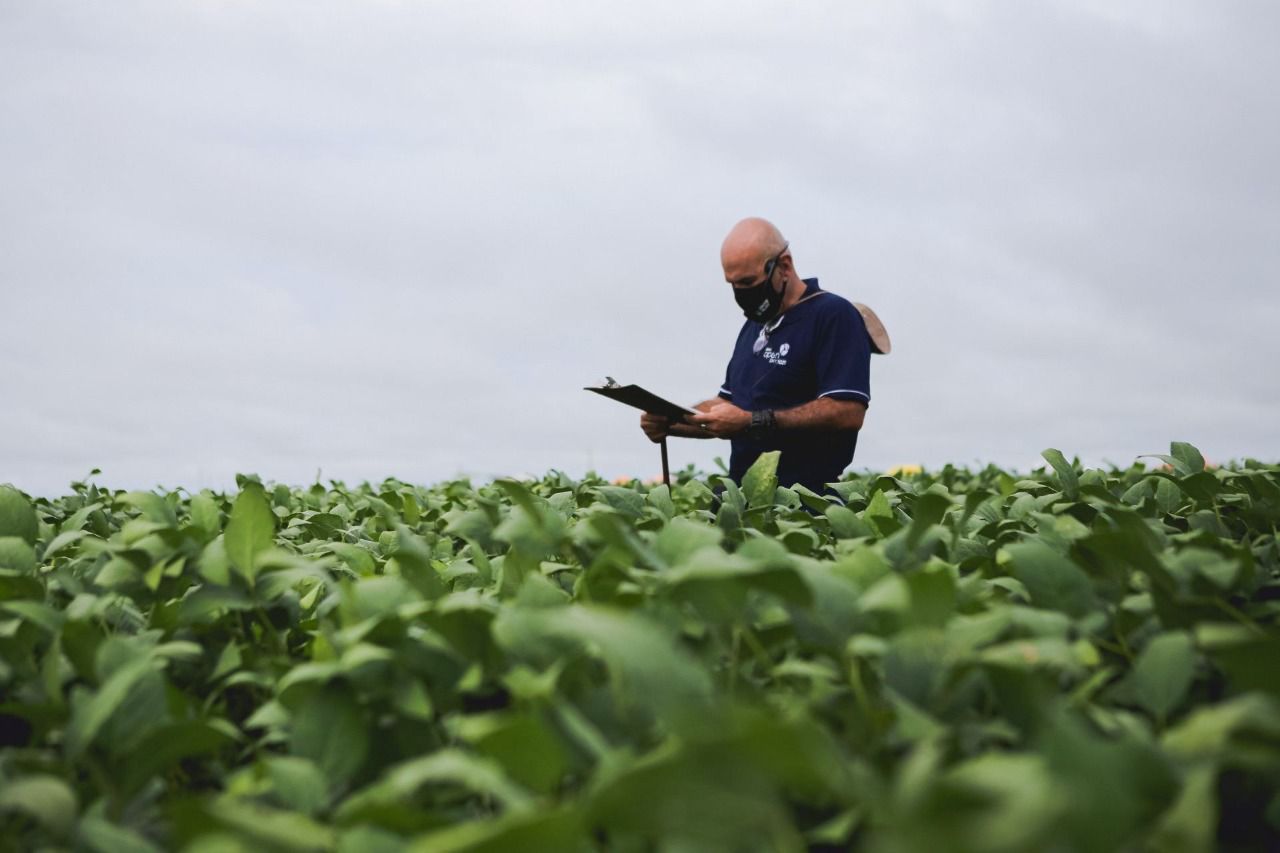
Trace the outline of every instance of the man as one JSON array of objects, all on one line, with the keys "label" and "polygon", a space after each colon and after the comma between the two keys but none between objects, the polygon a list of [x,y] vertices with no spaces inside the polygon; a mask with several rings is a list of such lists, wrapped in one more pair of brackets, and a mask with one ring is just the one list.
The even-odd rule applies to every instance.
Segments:
[{"label": "man", "polygon": [[781,450],[778,473],[781,485],[801,484],[820,494],[851,463],[870,397],[869,386],[870,341],[862,315],[848,300],[820,289],[816,278],[800,279],[786,241],[775,226],[761,218],[748,218],[735,225],[722,244],[721,259],[726,281],[747,318],[739,333],[720,394],[695,406],[699,414],[687,416],[687,423],[673,423],[661,416],[642,414],[640,427],[654,443],[669,435],[690,438],[726,438],[731,440],[730,476],[738,482],[763,451]]}]

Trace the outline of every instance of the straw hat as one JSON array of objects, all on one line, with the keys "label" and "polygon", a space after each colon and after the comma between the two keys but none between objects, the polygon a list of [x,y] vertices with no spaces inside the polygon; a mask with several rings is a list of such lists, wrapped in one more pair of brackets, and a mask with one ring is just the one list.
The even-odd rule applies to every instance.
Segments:
[{"label": "straw hat", "polygon": [[891,347],[889,336],[883,324],[874,311],[866,305],[861,303],[853,303],[862,316],[870,339],[873,352],[880,354],[889,354]]}]

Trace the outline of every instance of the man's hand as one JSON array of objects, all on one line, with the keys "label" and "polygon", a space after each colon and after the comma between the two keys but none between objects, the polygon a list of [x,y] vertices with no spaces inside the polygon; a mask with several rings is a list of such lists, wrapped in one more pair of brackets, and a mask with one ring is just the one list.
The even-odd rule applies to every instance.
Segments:
[{"label": "man's hand", "polygon": [[751,413],[723,400],[711,406],[707,411],[688,416],[688,420],[698,428],[717,438],[729,438],[746,430],[751,425]]},{"label": "man's hand", "polygon": [[670,422],[668,418],[658,415],[645,413],[640,416],[640,425],[647,437],[654,443],[660,443],[670,432]]}]

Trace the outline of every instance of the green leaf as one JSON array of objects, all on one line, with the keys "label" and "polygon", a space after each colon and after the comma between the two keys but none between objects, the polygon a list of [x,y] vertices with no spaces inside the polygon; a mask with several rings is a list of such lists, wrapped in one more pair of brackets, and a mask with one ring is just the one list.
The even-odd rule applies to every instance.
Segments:
[{"label": "green leaf", "polygon": [[1070,560],[1038,541],[1012,544],[1004,549],[1013,565],[1015,577],[1023,583],[1036,606],[1066,613],[1077,618],[1085,616],[1095,607],[1096,599],[1088,576]]},{"label": "green leaf", "polygon": [[171,505],[163,496],[152,492],[131,492],[121,496],[119,500],[123,503],[137,508],[145,520],[167,527],[177,527],[177,517]]},{"label": "green leaf", "polygon": [[50,541],[43,552],[43,560],[47,563],[51,561],[53,557],[60,553],[66,548],[77,541],[90,535],[86,530],[64,530]]},{"label": "green leaf", "polygon": [[322,808],[328,797],[326,779],[316,764],[305,758],[294,756],[274,756],[265,761],[267,772],[277,799],[285,806],[308,815],[313,815]]},{"label": "green leaf", "polygon": [[297,851],[331,850],[335,843],[335,835],[332,829],[322,825],[299,813],[274,809],[246,800],[223,796],[204,803],[204,811],[215,821],[256,842],[250,849]]},{"label": "green leaf", "polygon": [[189,511],[192,524],[204,534],[206,538],[210,539],[218,535],[221,531],[221,514],[212,493],[207,490],[203,490],[191,498]]},{"label": "green leaf", "polygon": [[417,838],[408,849],[414,853],[507,853],[514,850],[523,853],[560,853],[590,849],[576,813],[566,808],[556,808],[529,812],[512,813],[493,820],[464,822]]},{"label": "green leaf", "polygon": [[160,853],[160,848],[133,830],[110,822],[101,817],[87,816],[79,821],[78,832],[80,840],[91,849],[100,853]]},{"label": "green leaf", "polygon": [[913,625],[942,627],[954,612],[956,601],[956,584],[951,572],[946,566],[934,564],[912,573],[905,578],[911,596],[911,621]]},{"label": "green leaf", "polygon": [[336,685],[327,685],[310,692],[299,706],[291,714],[289,748],[293,754],[312,760],[332,784],[341,784],[352,777],[362,766],[368,753],[370,729],[364,713],[349,690]]},{"label": "green leaf", "polygon": [[0,569],[28,575],[35,573],[37,566],[37,559],[33,548],[25,539],[15,536],[2,536],[0,540]]},{"label": "green leaf", "polygon": [[34,775],[6,781],[0,788],[0,812],[21,812],[34,819],[53,835],[61,837],[66,835],[75,819],[78,809],[77,799],[71,787],[62,779],[48,775]]},{"label": "green leaf", "polygon": [[1187,442],[1171,442],[1171,454],[1178,463],[1177,467],[1180,474],[1187,475],[1198,473],[1205,470],[1205,461],[1203,456],[1197,448]]},{"label": "green leaf", "polygon": [[1240,762],[1258,754],[1259,745],[1267,744],[1273,752],[1280,747],[1280,702],[1264,694],[1247,693],[1211,706],[1197,708],[1175,727],[1165,733],[1161,743],[1169,754],[1183,761]]},{"label": "green leaf", "polygon": [[1052,849],[1050,839],[1063,810],[1063,795],[1041,755],[989,753],[958,764],[943,774],[936,789],[939,800],[949,805],[944,812],[904,816],[904,824],[916,819],[926,826],[932,825],[937,837],[936,849],[1015,851]]},{"label": "green leaf", "polygon": [[256,569],[255,563],[257,555],[271,547],[274,541],[275,517],[261,485],[254,482],[246,482],[232,507],[224,538],[226,553],[232,564],[244,578],[252,582]]},{"label": "green leaf", "polygon": [[181,761],[197,756],[216,755],[219,751],[234,745],[240,733],[231,725],[222,719],[208,721],[190,720],[155,726],[129,750],[116,775],[122,793],[131,794],[141,789],[148,781],[167,772]]},{"label": "green leaf", "polygon": [[373,556],[366,548],[353,544],[341,542],[329,542],[324,546],[355,573],[361,576],[370,576],[375,574],[377,567]]},{"label": "green leaf", "polygon": [[1190,768],[1185,776],[1179,797],[1162,817],[1152,836],[1154,843],[1151,848],[1166,853],[1213,853],[1217,848],[1217,829],[1219,822],[1217,779],[1217,768],[1211,765],[1201,765]]},{"label": "green leaf", "polygon": [[109,719],[127,700],[136,686],[154,671],[154,664],[150,657],[140,655],[114,671],[88,700],[76,708],[68,725],[66,741],[68,753],[73,758],[78,756],[92,743]]},{"label": "green leaf", "polygon": [[45,605],[32,601],[9,601],[0,605],[0,610],[14,614],[26,621],[38,626],[51,635],[57,636],[66,620],[63,613]]},{"label": "green leaf", "polygon": [[1133,672],[1134,685],[1137,697],[1143,706],[1162,720],[1182,702],[1194,678],[1196,654],[1192,638],[1186,632],[1171,632],[1158,635],[1151,639],[1134,663]]},{"label": "green leaf", "polygon": [[16,537],[25,541],[28,545],[33,546],[36,542],[39,528],[37,516],[33,506],[22,493],[7,485],[0,485],[0,537]]},{"label": "green leaf", "polygon": [[1158,509],[1165,514],[1173,514],[1184,502],[1183,492],[1172,480],[1165,477],[1158,477],[1156,481],[1155,498]]},{"label": "green leaf", "polygon": [[492,797],[506,809],[527,809],[533,804],[529,794],[506,778],[497,762],[471,755],[459,749],[443,748],[431,754],[403,762],[386,771],[378,781],[354,793],[341,804],[336,815],[338,821],[353,821],[369,811],[409,799],[422,786],[430,783],[458,785],[474,792]]},{"label": "green leaf", "polygon": [[1063,494],[1068,498],[1073,500],[1079,498],[1079,477],[1074,467],[1059,450],[1051,448],[1042,451],[1042,457],[1046,459],[1054,469],[1057,474],[1062,487]]},{"label": "green leaf", "polygon": [[510,655],[544,660],[549,665],[561,657],[566,644],[589,649],[601,657],[608,668],[616,690],[624,705],[647,707],[677,719],[699,715],[711,699],[711,682],[706,672],[661,628],[642,616],[603,608],[570,605],[556,608],[503,608],[493,625],[493,636]]},{"label": "green leaf", "polygon": [[761,453],[742,478],[742,490],[749,508],[768,506],[773,504],[775,492],[779,484],[777,470],[780,457],[780,450]]},{"label": "green leaf", "polygon": [[849,539],[874,536],[876,532],[871,526],[854,512],[846,507],[838,504],[831,504],[825,508],[825,514],[830,524],[832,533],[838,538]]},{"label": "green leaf", "polygon": [[519,784],[539,793],[551,794],[567,768],[567,755],[558,737],[537,715],[525,713],[498,712],[467,716],[458,721],[455,730],[460,738],[473,746],[480,752],[498,762],[508,776]]},{"label": "green leaf", "polygon": [[607,485],[596,487],[596,491],[606,504],[625,517],[633,519],[639,518],[643,513],[645,505],[645,496],[635,490],[618,486]]},{"label": "green leaf", "polygon": [[652,488],[647,494],[645,499],[648,504],[656,508],[663,517],[669,520],[675,516],[676,510],[672,500],[669,487],[664,484]]},{"label": "green leaf", "polygon": [[702,548],[719,546],[722,536],[721,529],[687,518],[679,517],[671,520],[655,537],[653,547],[658,556],[669,566],[677,565],[685,561]]}]

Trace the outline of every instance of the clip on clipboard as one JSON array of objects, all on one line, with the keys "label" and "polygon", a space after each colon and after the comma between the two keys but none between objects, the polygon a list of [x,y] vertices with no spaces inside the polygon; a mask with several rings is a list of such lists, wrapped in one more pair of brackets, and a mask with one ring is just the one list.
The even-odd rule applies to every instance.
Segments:
[{"label": "clip on clipboard", "polygon": [[[636,385],[620,385],[611,377],[606,377],[606,384],[599,386],[586,386],[585,389],[641,410],[647,413],[663,416],[675,422],[681,422],[686,415],[696,414],[696,410],[668,401]],[[665,485],[670,486],[668,455],[665,436],[660,442],[661,450],[663,481]]]}]

